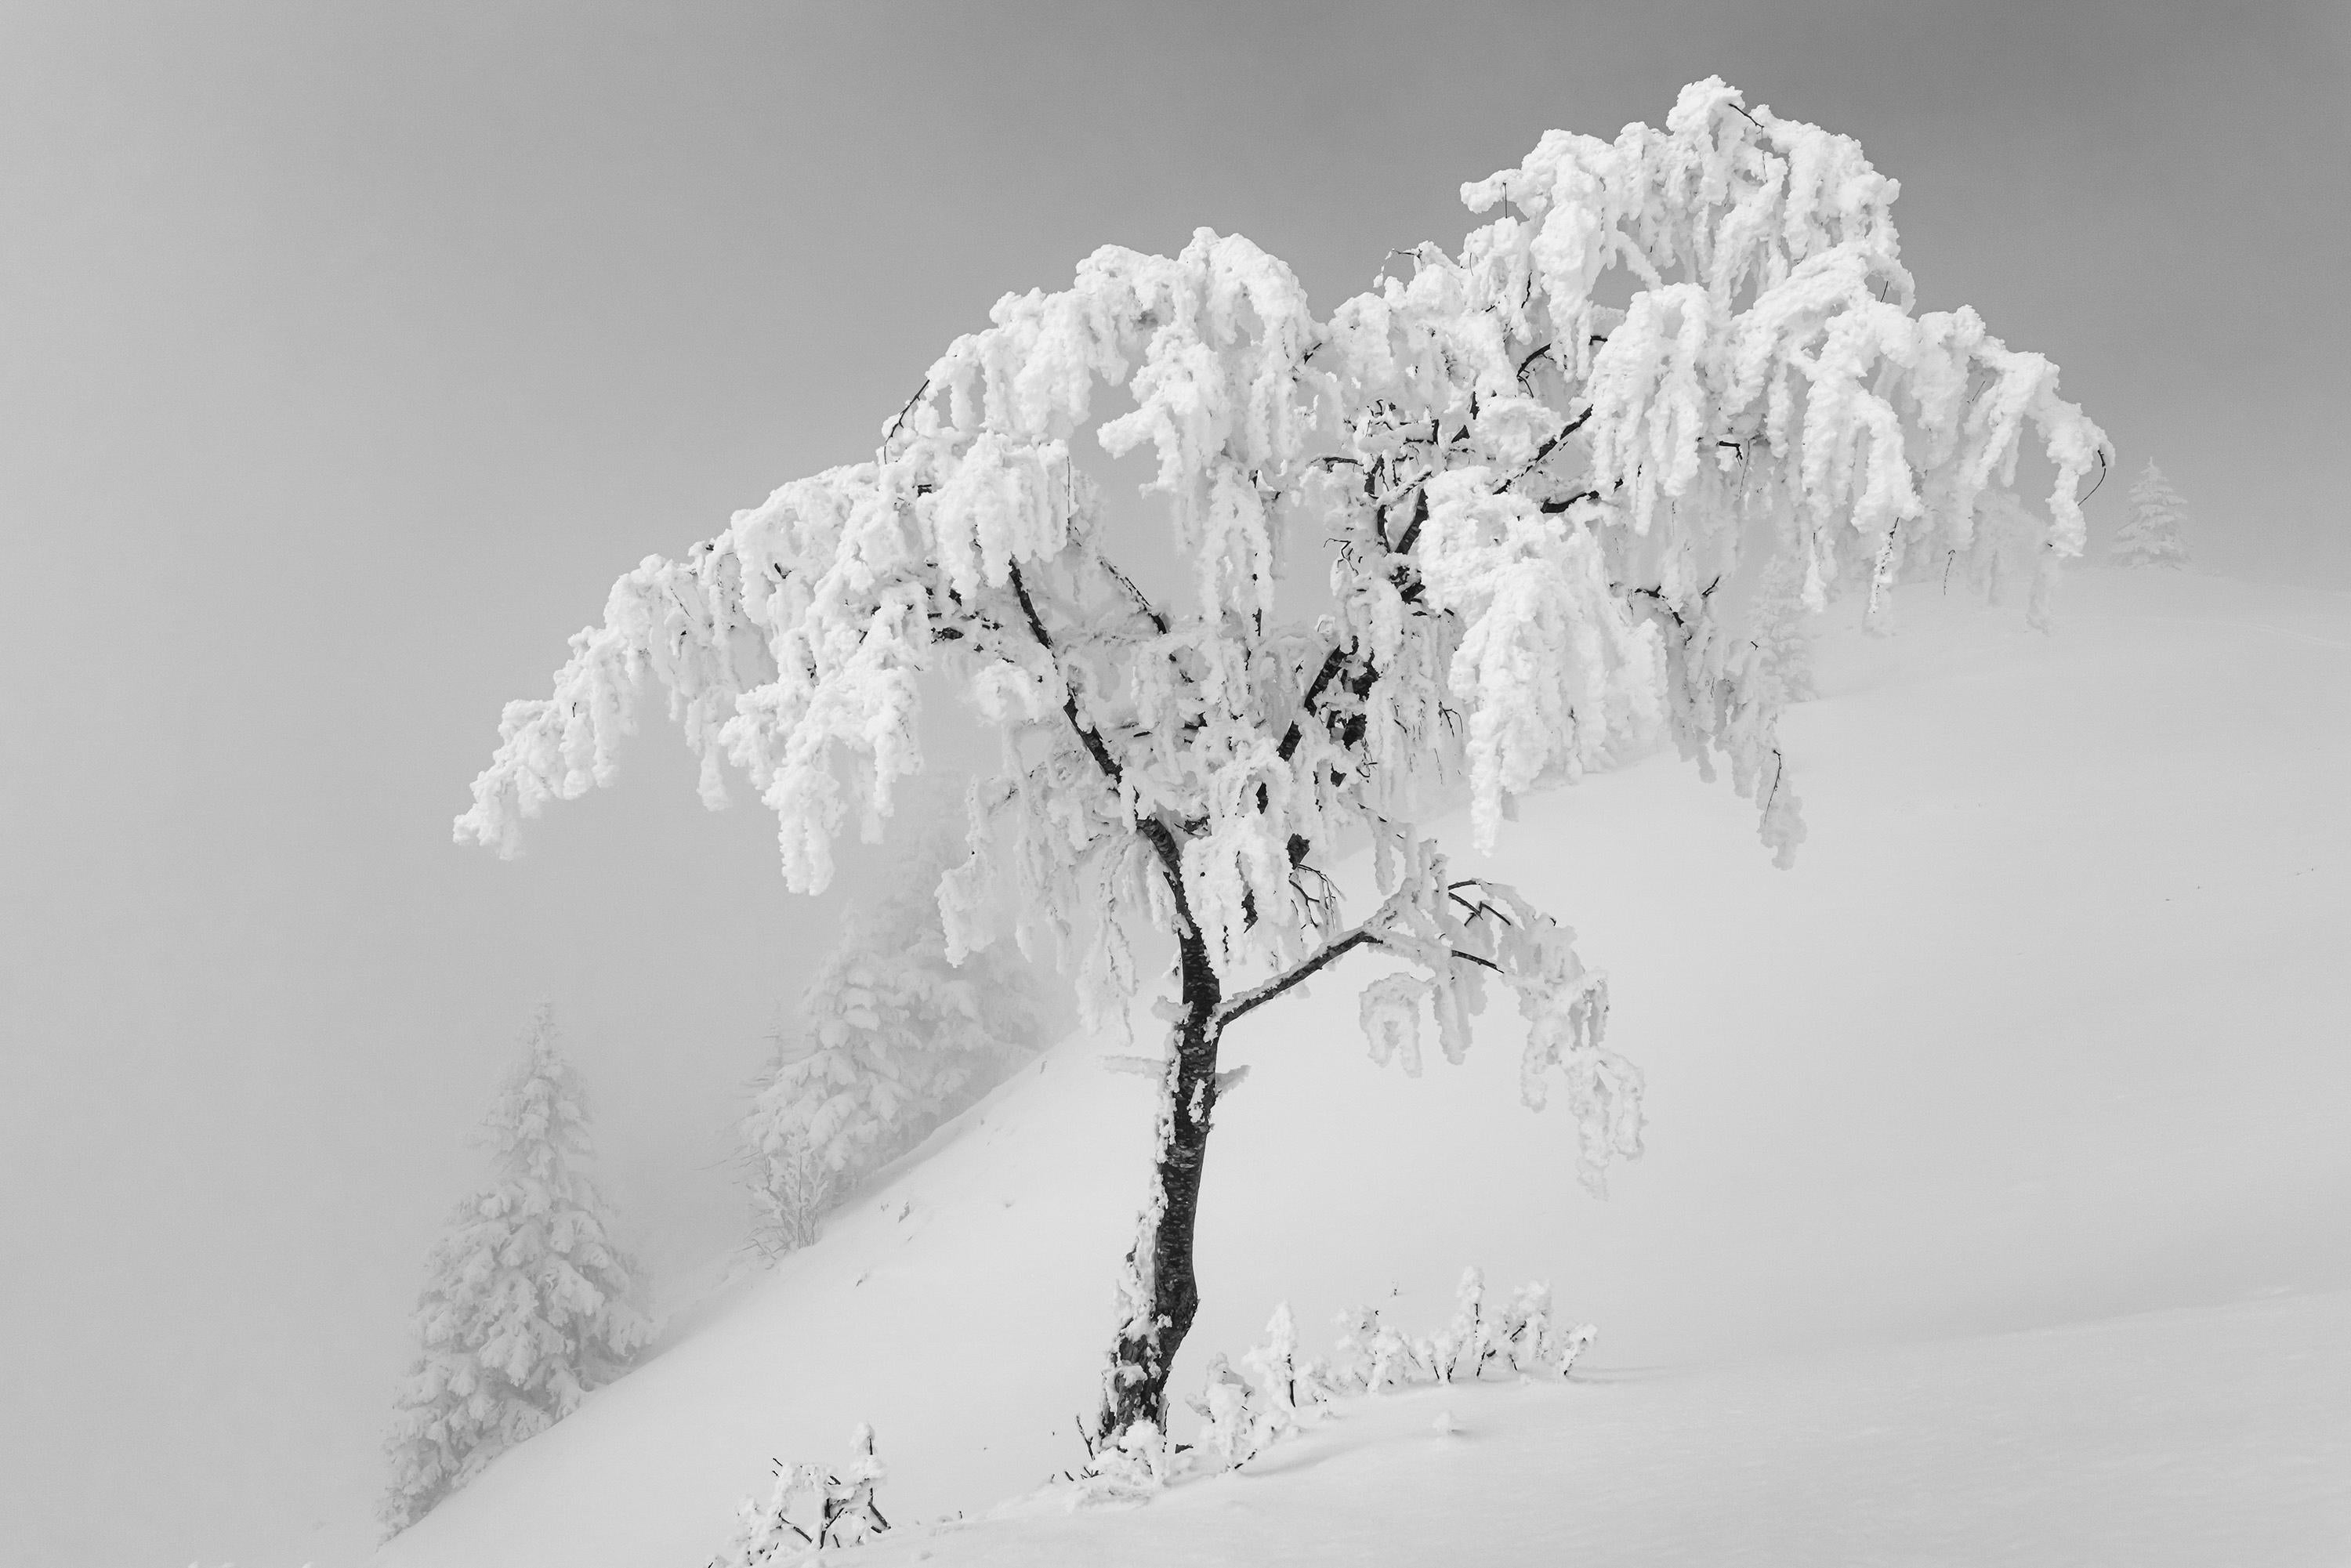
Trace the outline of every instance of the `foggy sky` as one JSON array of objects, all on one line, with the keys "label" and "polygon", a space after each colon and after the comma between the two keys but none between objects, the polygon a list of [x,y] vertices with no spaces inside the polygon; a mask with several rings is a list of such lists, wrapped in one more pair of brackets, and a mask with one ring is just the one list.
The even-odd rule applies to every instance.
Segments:
[{"label": "foggy sky", "polygon": [[1516,162],[1544,131],[1660,122],[1682,82],[1718,72],[1776,110],[1851,134],[1905,187],[1896,215],[1927,308],[1973,303],[2010,343],[2050,354],[2124,459],[2090,511],[2102,532],[2150,455],[2189,498],[2212,567],[2340,584],[2351,571],[2336,456],[2346,415],[2349,11],[2338,4],[1678,5],[1633,5],[369,6],[7,5],[0,16],[0,1333],[13,1362],[0,1406],[0,1556],[59,1564],[294,1563],[380,1484],[379,1444],[424,1250],[482,1165],[465,1143],[535,998],[550,997],[598,1099],[608,1173],[652,1260],[674,1269],[731,1244],[741,1215],[721,1160],[740,1084],[852,888],[810,902],[784,893],[763,812],[703,813],[682,748],[652,715],[620,788],[554,813],[512,865],[448,841],[506,698],[540,695],[569,634],[642,554],[681,549],[790,476],[862,456],[935,354],[1008,289],[1061,286],[1100,243],[1173,252],[1198,225],[1243,233],[1292,263],[1322,308],[1364,286],[1388,248],[1462,235],[1458,183]]}]

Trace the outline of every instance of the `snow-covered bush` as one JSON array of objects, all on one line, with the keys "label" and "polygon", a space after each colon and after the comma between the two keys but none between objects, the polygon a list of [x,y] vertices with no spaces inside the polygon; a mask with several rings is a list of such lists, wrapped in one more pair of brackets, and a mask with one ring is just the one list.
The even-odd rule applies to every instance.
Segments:
[{"label": "snow-covered bush", "polygon": [[833,1207],[841,1184],[836,1174],[799,1124],[791,1101],[770,1104],[776,1080],[772,1075],[762,1088],[744,1127],[749,1192],[754,1212],[753,1244],[771,1260],[815,1242],[820,1231],[820,1218]]},{"label": "snow-covered bush", "polygon": [[[783,873],[796,889],[821,889],[851,813],[876,835],[923,760],[923,695],[952,689],[1003,737],[999,772],[967,791],[966,854],[939,885],[950,958],[986,947],[1003,900],[1022,948],[1070,965],[1089,1021],[1125,1019],[1148,935],[1172,946],[1153,1171],[1121,1285],[1101,1432],[1165,1423],[1168,1371],[1199,1305],[1192,1243],[1225,1029],[1351,952],[1375,947],[1399,964],[1364,1014],[1376,1050],[1412,1046],[1424,1013],[1457,1061],[1490,982],[1510,991],[1526,1024],[1520,1084],[1531,1106],[1563,1081],[1586,1183],[1639,1150],[1641,1075],[1604,1044],[1607,997],[1568,928],[1503,884],[1458,874],[1425,821],[1466,796],[1473,846],[1491,850],[1516,799],[1662,738],[1760,804],[1761,836],[1784,862],[1802,832],[1776,730],[1781,694],[1755,642],[1729,632],[1717,588],[1782,554],[1809,609],[1850,584],[1867,591],[1873,617],[1904,572],[1976,559],[1981,503],[2014,487],[2021,456],[2041,453],[2053,479],[2031,541],[2042,574],[2081,548],[2080,487],[2110,451],[2041,355],[2007,348],[1972,309],[1920,312],[1890,212],[1898,192],[1851,140],[1773,114],[1713,78],[1685,89],[1662,128],[1629,125],[1613,142],[1552,131],[1519,165],[1462,188],[1472,212],[1499,212],[1453,252],[1424,243],[1367,291],[1318,316],[1291,270],[1243,238],[1202,231],[1174,258],[1103,247],[1062,292],[1006,295],[985,329],[953,342],[864,461],[792,482],[674,561],[650,558],[613,585],[601,622],[579,632],[549,698],[511,703],[457,836],[512,852],[528,816],[608,780],[648,675],[667,690],[715,805],[733,763],[777,814]],[[1147,583],[1120,564],[1081,436],[1112,458],[1151,447],[1155,497],[1186,580]],[[1376,883],[1371,908],[1346,908],[1332,872],[1367,841]],[[1286,615],[1285,577],[1327,581],[1327,612]]]},{"label": "snow-covered bush", "polygon": [[711,1568],[756,1568],[787,1560],[787,1554],[834,1545],[856,1545],[891,1528],[875,1501],[874,1491],[887,1471],[876,1456],[872,1429],[861,1422],[852,1437],[853,1458],[841,1474],[808,1463],[775,1463],[775,1484],[764,1508],[745,1498],[739,1508],[737,1534],[711,1563]]},{"label": "snow-covered bush", "polygon": [[1341,1316],[1342,1333],[1330,1364],[1309,1363],[1304,1375],[1309,1385],[1332,1396],[1377,1392],[1385,1387],[1538,1375],[1563,1378],[1597,1332],[1590,1324],[1564,1327],[1555,1314],[1548,1284],[1527,1282],[1498,1307],[1488,1303],[1481,1271],[1470,1267],[1458,1283],[1455,1314],[1443,1327],[1426,1336],[1408,1336],[1384,1322],[1376,1307],[1361,1307]]},{"label": "snow-covered bush", "polygon": [[2151,459],[2130,491],[2131,516],[2116,532],[2108,555],[2114,564],[2131,567],[2159,566],[2179,569],[2189,564],[2189,557],[2185,539],[2188,518],[2185,499]]},{"label": "snow-covered bush", "polygon": [[448,1236],[433,1249],[414,1322],[421,1353],[400,1394],[387,1443],[393,1476],[379,1513],[388,1535],[408,1527],[503,1451],[569,1414],[587,1392],[620,1375],[652,1336],[635,1264],[612,1243],[610,1212],[587,1174],[592,1153],[584,1096],[576,1070],[559,1054],[551,1008],[542,1005],[534,1016],[522,1057],[494,1103],[483,1128],[496,1165],[493,1183],[456,1207]]},{"label": "snow-covered bush", "polygon": [[1037,1048],[1040,1025],[1038,998],[1025,967],[1011,954],[990,949],[951,963],[935,893],[950,852],[934,841],[888,878],[888,894],[855,916],[802,994],[796,1028],[778,1041],[786,1055],[762,1082],[741,1128],[760,1247],[773,1255],[813,1241],[818,1218],[874,1170],[913,1146],[942,1121],[968,1106]]}]

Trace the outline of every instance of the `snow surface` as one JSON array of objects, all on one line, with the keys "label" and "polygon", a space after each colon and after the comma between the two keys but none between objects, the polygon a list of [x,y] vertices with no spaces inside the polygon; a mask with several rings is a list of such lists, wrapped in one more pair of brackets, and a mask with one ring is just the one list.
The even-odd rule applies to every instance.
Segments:
[{"label": "snow surface", "polygon": [[1353,1400],[1331,1422],[1227,1476],[1173,1490],[1142,1509],[1069,1506],[1065,1489],[973,1525],[904,1531],[828,1561],[876,1568],[904,1564],[1183,1564],[1673,1563],[2132,1564],[2341,1564],[2351,1547],[2351,1294],[2334,1292],[2218,1308],[2187,1309],[2028,1333],[1710,1370],[1626,1369],[1565,1386],[1482,1384]]},{"label": "snow surface", "polygon": [[[1118,1514],[1025,1516],[865,1551],[873,1561],[1306,1561],[1557,1560],[1572,1546],[1637,1561],[2338,1562],[2351,1556],[2351,1387],[2346,1387],[2351,1060],[2341,1049],[2351,716],[2351,598],[2168,574],[2082,572],[2061,596],[2053,636],[1925,587],[1900,595],[1896,638],[1824,637],[1819,690],[1784,728],[1812,834],[1792,873],[1754,848],[1750,808],[1662,758],[1532,801],[1499,842],[1495,869],[1581,930],[1585,956],[1612,974],[1614,1044],[1649,1071],[1650,1153],[1598,1204],[1577,1190],[1567,1120],[1519,1107],[1513,1019],[1489,1012],[1466,1065],[1409,1080],[1366,1059],[1354,999],[1377,966],[1339,969],[1235,1029],[1227,1053],[1253,1071],[1219,1115],[1200,1219],[1204,1307],[1176,1381],[1189,1392],[1208,1353],[1253,1344],[1275,1300],[1290,1301],[1308,1335],[1353,1301],[1391,1299],[1407,1327],[1435,1326],[1466,1263],[1499,1288],[1547,1277],[1564,1313],[1600,1323],[1584,1387],[1453,1389],[1368,1405],[1234,1477]],[[1112,1325],[1111,1283],[1145,1183],[1152,1085],[1094,1064],[1123,1041],[1070,1040],[939,1134],[835,1219],[823,1241],[686,1312],[656,1358],[518,1450],[384,1551],[385,1568],[699,1568],[777,1458],[840,1460],[858,1419],[877,1427],[894,1521],[981,1512],[1071,1464]]]}]

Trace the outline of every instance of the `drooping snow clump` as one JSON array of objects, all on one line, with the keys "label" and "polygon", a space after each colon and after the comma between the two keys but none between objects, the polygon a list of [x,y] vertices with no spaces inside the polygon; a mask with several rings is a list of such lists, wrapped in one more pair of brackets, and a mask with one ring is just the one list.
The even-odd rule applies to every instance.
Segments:
[{"label": "drooping snow clump", "polygon": [[939,1124],[969,1105],[1037,1048],[1039,1005],[1028,970],[1014,955],[993,948],[951,963],[935,891],[952,852],[935,839],[904,860],[888,881],[888,894],[855,916],[801,997],[797,1022],[778,1041],[783,1056],[762,1082],[742,1128],[759,1247],[773,1255],[813,1241],[818,1217],[878,1167],[912,1147]]},{"label": "drooping snow clump", "polygon": [[433,1249],[414,1322],[421,1353],[400,1394],[387,1443],[393,1476],[379,1513],[388,1536],[414,1522],[500,1453],[568,1415],[589,1391],[620,1375],[652,1336],[634,1263],[612,1243],[610,1212],[587,1174],[592,1153],[579,1073],[559,1053],[551,1009],[542,1004],[534,1016],[521,1061],[504,1085],[483,1126],[495,1163],[494,1182],[456,1207],[448,1236]]},{"label": "drooping snow clump", "polygon": [[2189,554],[2184,538],[2189,520],[2185,500],[2151,459],[2130,491],[2131,516],[2116,531],[2108,554],[2113,564],[2132,567],[2155,566],[2179,568],[2189,565]]},{"label": "drooping snow clump", "polygon": [[1811,622],[1813,612],[1804,601],[1802,569],[1791,556],[1782,555],[1772,559],[1758,587],[1750,612],[1750,636],[1757,648],[1760,669],[1776,703],[1783,704],[1809,700],[1816,695],[1813,666]]},{"label": "drooping snow clump", "polygon": [[[1203,230],[1174,258],[1104,246],[1062,291],[1005,295],[986,327],[950,344],[866,460],[793,481],[675,560],[649,558],[613,585],[601,622],[578,633],[549,697],[511,703],[457,836],[512,852],[528,817],[607,781],[647,677],[667,689],[715,805],[733,764],[775,812],[787,881],[821,889],[851,816],[874,836],[923,763],[923,695],[950,690],[1002,735],[1001,768],[967,792],[966,852],[939,887],[951,958],[986,946],[1003,902],[1023,951],[1067,960],[1089,1019],[1124,1020],[1153,945],[1172,949],[1155,1159],[1121,1289],[1101,1432],[1165,1424],[1168,1370],[1199,1304],[1191,1246],[1226,1027],[1358,948],[1398,962],[1363,1012],[1374,1051],[1416,1061],[1422,1018],[1458,1060],[1490,984],[1510,993],[1525,1024],[1520,1086],[1531,1106],[1563,1089],[1587,1184],[1639,1150],[1641,1074],[1605,1046],[1606,993],[1567,926],[1500,883],[1461,873],[1427,822],[1466,797],[1472,849],[1492,849],[1516,800],[1663,738],[1758,802],[1761,838],[1784,862],[1802,831],[1776,728],[1783,690],[1754,640],[1731,633],[1720,586],[1780,556],[1808,610],[1850,586],[1880,615],[1889,583],[2022,547],[2038,581],[2082,546],[2081,487],[2111,452],[2042,355],[2008,348],[1972,308],[1921,312],[1891,214],[1898,191],[1850,139],[1772,113],[1715,78],[1685,88],[1661,129],[1632,124],[1611,141],[1552,131],[1520,163],[1461,189],[1484,223],[1455,251],[1424,243],[1365,292],[1318,314],[1290,268],[1243,238]],[[1178,580],[1147,582],[1118,562],[1088,447],[1112,458],[1144,450]],[[2028,454],[2045,459],[2052,487],[2013,540],[1978,530]],[[1346,907],[1332,873],[1361,843],[1374,850],[1371,907]],[[1327,612],[1285,614],[1284,577],[1328,583]]]}]

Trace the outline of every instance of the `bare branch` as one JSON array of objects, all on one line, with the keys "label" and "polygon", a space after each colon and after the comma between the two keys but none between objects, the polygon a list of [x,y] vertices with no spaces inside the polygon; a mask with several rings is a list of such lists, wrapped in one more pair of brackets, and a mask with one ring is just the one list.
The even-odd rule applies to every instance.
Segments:
[{"label": "bare branch", "polygon": [[1408,555],[1416,542],[1417,537],[1428,516],[1429,508],[1425,483],[1416,488],[1415,515],[1394,549],[1395,554]]},{"label": "bare branch", "polygon": [[2099,465],[2099,476],[2089,492],[2085,493],[2077,503],[2077,507],[2085,503],[2103,485],[2108,474],[2108,463],[2105,451],[2100,451],[2097,455]]},{"label": "bare branch", "polygon": [[1151,622],[1161,635],[1165,635],[1169,629],[1169,623],[1163,614],[1155,608],[1137,585],[1122,570],[1105,558],[1101,558],[1102,566],[1132,597],[1142,612]]},{"label": "bare branch", "polygon": [[889,442],[897,435],[914,409],[931,389],[931,383],[927,376],[890,423],[884,433],[883,444],[886,448]]},{"label": "bare branch", "polygon": [[1519,472],[1498,486],[1498,491],[1507,491],[1514,485],[1529,476],[1565,440],[1575,434],[1588,422],[1593,411],[1592,405],[1587,404],[1586,409],[1563,426],[1555,435],[1544,442]]},{"label": "bare branch", "polygon": [[1216,1023],[1219,1029],[1297,986],[1358,946],[1383,945],[1368,922],[1327,945],[1309,959],[1269,981],[1224,999],[1216,1011]]},{"label": "bare branch", "polygon": [[1278,755],[1285,763],[1293,757],[1302,738],[1301,724],[1303,716],[1312,714],[1315,704],[1329,683],[1343,666],[1349,647],[1333,646],[1330,651],[1317,674],[1310,685],[1301,702],[1301,717],[1292,720],[1278,747]]}]

